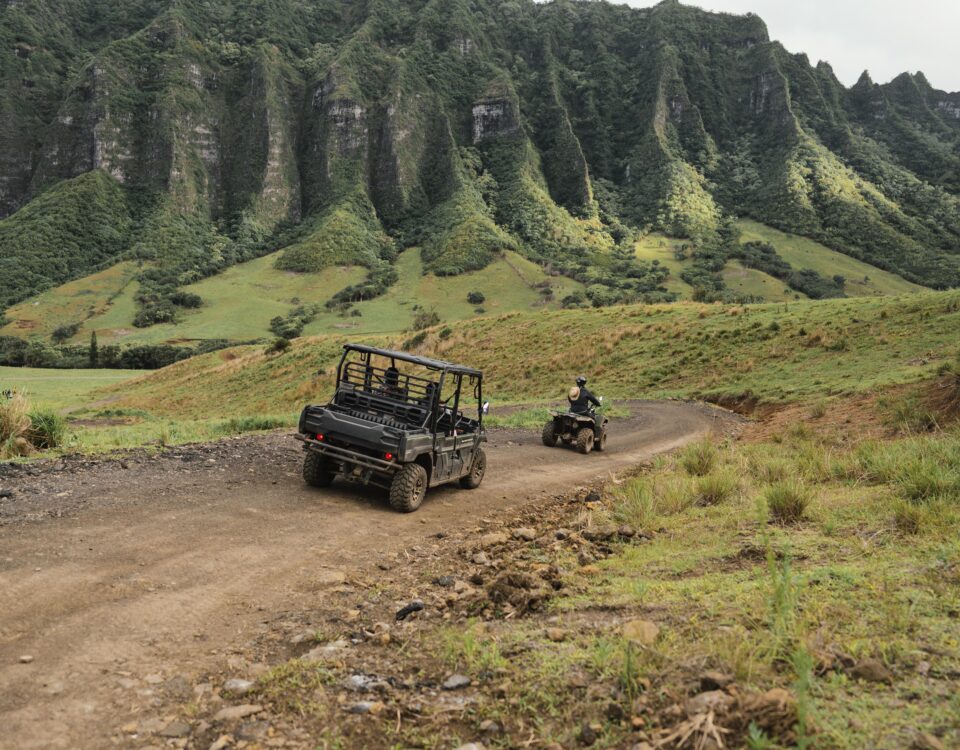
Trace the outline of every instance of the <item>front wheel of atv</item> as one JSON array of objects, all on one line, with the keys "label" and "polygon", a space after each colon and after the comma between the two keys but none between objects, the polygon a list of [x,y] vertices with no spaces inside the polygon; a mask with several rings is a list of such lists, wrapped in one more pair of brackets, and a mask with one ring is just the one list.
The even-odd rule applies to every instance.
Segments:
[{"label": "front wheel of atv", "polygon": [[467,489],[475,489],[480,486],[485,474],[486,464],[485,452],[479,447],[475,453],[470,473],[460,479],[460,487]]},{"label": "front wheel of atv", "polygon": [[607,430],[603,429],[598,440],[596,441],[595,446],[595,450],[602,452],[606,450],[607,442]]},{"label": "front wheel of atv", "polygon": [[323,488],[330,486],[335,476],[335,472],[331,471],[322,455],[313,451],[308,451],[304,458],[303,468],[302,473],[305,483],[312,487]]},{"label": "front wheel of atv", "polygon": [[550,422],[546,423],[542,431],[542,442],[547,447],[555,447],[557,443],[558,438],[555,427],[555,422],[551,420]]},{"label": "front wheel of atv", "polygon": [[420,464],[410,463],[405,465],[394,477],[391,484],[389,499],[391,507],[398,511],[408,513],[416,511],[420,506],[424,498],[427,489],[428,479],[427,471]]},{"label": "front wheel of atv", "polygon": [[584,455],[590,453],[594,446],[594,433],[592,428],[587,427],[580,429],[577,435],[577,450]]}]

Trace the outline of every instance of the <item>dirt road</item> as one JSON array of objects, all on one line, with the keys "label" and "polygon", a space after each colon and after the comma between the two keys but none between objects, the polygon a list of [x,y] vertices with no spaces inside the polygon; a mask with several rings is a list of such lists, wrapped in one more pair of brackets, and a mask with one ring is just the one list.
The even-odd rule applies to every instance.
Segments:
[{"label": "dirt road", "polygon": [[474,525],[479,518],[602,478],[730,423],[727,414],[694,404],[634,402],[632,418],[613,423],[608,453],[581,456],[567,449],[546,449],[533,432],[499,430],[491,433],[488,476],[480,489],[470,492],[454,488],[433,490],[419,512],[407,516],[391,512],[379,493],[336,483],[331,490],[310,490],[299,481],[300,452],[291,437],[273,434],[103,461],[69,460],[41,469],[0,473],[0,488],[13,490],[13,497],[0,499],[0,745],[4,749],[111,747],[123,724],[160,705],[164,689],[191,689],[196,676],[229,657],[232,644],[263,631],[266,614],[309,608],[322,598],[323,587],[350,569],[373,568],[380,559],[439,531]]}]

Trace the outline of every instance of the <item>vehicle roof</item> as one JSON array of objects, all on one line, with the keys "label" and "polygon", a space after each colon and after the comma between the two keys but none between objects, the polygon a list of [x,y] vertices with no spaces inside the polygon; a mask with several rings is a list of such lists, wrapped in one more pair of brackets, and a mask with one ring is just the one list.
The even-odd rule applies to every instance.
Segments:
[{"label": "vehicle roof", "polygon": [[344,351],[355,351],[378,355],[423,366],[431,369],[447,371],[464,375],[482,377],[482,371],[475,369],[443,361],[415,355],[403,352],[378,348],[370,346],[357,344],[345,344]]}]

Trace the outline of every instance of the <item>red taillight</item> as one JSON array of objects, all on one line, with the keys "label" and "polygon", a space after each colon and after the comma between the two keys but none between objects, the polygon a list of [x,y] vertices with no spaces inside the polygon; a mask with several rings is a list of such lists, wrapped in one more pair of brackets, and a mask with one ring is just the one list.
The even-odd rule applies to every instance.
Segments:
[{"label": "red taillight", "polygon": [[324,435],[319,433],[317,434],[316,435],[316,440],[319,441],[323,441],[324,439]]},{"label": "red taillight", "polygon": [[385,452],[384,457],[386,461],[392,461],[394,458],[394,454],[390,453],[386,453]]}]

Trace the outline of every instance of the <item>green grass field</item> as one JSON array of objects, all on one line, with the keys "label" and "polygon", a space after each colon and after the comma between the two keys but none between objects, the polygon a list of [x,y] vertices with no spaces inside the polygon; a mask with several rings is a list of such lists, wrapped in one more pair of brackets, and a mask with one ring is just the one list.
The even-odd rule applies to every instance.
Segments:
[{"label": "green grass field", "polygon": [[143,374],[142,371],[99,369],[91,370],[60,370],[11,367],[0,367],[0,391],[12,390],[25,396],[34,405],[61,410],[75,409],[96,400],[95,392],[99,389],[124,382]]}]

